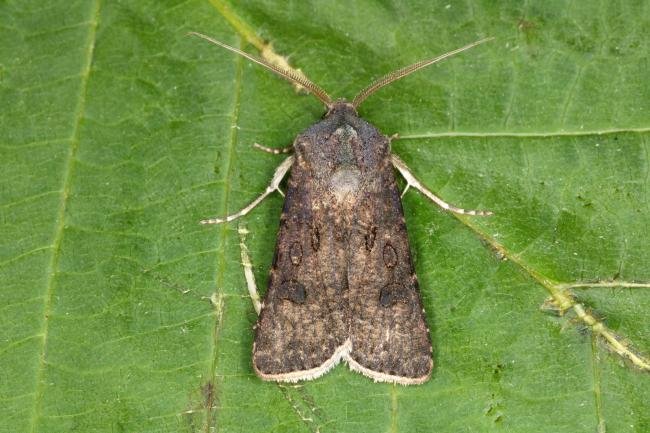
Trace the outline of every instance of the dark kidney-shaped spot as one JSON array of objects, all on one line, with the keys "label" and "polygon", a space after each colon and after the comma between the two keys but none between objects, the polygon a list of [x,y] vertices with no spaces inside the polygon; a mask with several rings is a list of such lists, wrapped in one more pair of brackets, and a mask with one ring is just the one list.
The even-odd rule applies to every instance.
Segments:
[{"label": "dark kidney-shaped spot", "polygon": [[396,282],[391,282],[385,286],[381,289],[379,298],[379,302],[382,307],[389,307],[399,301],[408,301],[408,297],[406,293],[406,288],[403,284]]},{"label": "dark kidney-shaped spot", "polygon": [[365,246],[367,251],[371,251],[373,249],[376,237],[376,232],[377,228],[375,226],[371,226],[373,227],[370,227],[366,235],[365,236]]},{"label": "dark kidney-shaped spot", "polygon": [[304,285],[294,280],[283,281],[278,290],[278,295],[281,299],[285,299],[297,304],[303,304],[306,299],[306,291]]}]

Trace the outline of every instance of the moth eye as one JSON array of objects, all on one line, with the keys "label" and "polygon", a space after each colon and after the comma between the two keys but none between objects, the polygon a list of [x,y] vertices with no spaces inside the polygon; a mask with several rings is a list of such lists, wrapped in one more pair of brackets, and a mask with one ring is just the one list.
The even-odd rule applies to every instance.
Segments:
[{"label": "moth eye", "polygon": [[390,268],[394,267],[397,263],[398,258],[395,250],[391,245],[387,243],[384,247],[383,252],[383,259],[386,266],[386,267]]},{"label": "moth eye", "polygon": [[303,254],[301,245],[297,242],[294,242],[290,248],[290,259],[293,265],[298,266],[301,262],[302,256]]}]

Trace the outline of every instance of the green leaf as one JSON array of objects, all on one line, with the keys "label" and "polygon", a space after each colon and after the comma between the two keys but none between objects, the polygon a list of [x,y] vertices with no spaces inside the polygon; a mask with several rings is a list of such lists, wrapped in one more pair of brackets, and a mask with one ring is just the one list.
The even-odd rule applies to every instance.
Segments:
[{"label": "green leaf", "polygon": [[[46,3],[31,1],[0,2],[0,152],[2,187],[0,191],[0,432],[40,432],[381,431],[646,432],[650,427],[650,378],[633,363],[609,349],[646,358],[650,352],[650,199],[650,155],[649,6],[647,2],[376,2],[235,2],[225,10],[222,1],[198,2],[55,1]],[[245,41],[260,37],[334,97],[349,97],[384,73],[490,35],[497,40],[410,76],[368,98],[359,113],[387,134],[400,133],[392,148],[431,190],[460,207],[492,209],[494,217],[453,217],[412,190],[403,197],[406,217],[434,345],[436,366],[432,379],[424,385],[407,387],[375,383],[341,365],[318,380],[291,386],[261,382],[252,372],[250,354],[256,316],[246,290],[236,223],[203,228],[198,220],[237,211],[264,190],[281,158],[252,149],[252,142],[281,148],[322,115],[324,108],[261,67],[185,34],[197,30],[252,53],[258,51]],[[283,199],[272,195],[244,219],[250,232],[247,241],[258,285],[264,288]],[[541,308],[563,302],[567,308],[561,317]]]}]

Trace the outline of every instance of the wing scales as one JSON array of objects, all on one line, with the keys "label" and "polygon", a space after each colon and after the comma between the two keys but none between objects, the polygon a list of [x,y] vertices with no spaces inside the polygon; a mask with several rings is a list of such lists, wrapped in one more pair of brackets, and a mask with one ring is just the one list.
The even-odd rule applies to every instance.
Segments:
[{"label": "wing scales", "polygon": [[336,364],[349,350],[347,284],[345,273],[339,271],[345,267],[345,249],[343,241],[336,236],[332,210],[314,213],[313,209],[323,205],[323,197],[312,196],[305,181],[308,171],[299,161],[293,166],[285,201],[268,289],[256,328],[253,352],[253,364],[258,376],[266,380],[295,381],[314,378],[323,374]]}]

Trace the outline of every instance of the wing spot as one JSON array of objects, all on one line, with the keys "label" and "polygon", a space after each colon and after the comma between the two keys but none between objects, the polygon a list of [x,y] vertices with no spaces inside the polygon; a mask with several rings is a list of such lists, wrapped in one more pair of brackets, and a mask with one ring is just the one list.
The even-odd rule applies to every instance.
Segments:
[{"label": "wing spot", "polygon": [[291,245],[290,250],[290,257],[291,263],[295,266],[296,266],[300,265],[303,253],[302,250],[300,243],[296,242],[295,242]]},{"label": "wing spot", "polygon": [[287,280],[280,285],[278,289],[278,297],[281,299],[288,300],[294,303],[299,304],[304,304],[306,299],[306,290],[303,284],[297,281],[293,280]]},{"label": "wing spot", "polygon": [[390,243],[386,243],[383,249],[383,258],[385,265],[389,268],[393,268],[397,264],[398,258],[397,253]]},{"label": "wing spot", "polygon": [[379,298],[379,302],[382,307],[389,307],[399,301],[407,301],[404,291],[404,287],[400,284],[395,282],[391,282],[385,286],[381,289]]}]

